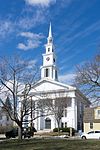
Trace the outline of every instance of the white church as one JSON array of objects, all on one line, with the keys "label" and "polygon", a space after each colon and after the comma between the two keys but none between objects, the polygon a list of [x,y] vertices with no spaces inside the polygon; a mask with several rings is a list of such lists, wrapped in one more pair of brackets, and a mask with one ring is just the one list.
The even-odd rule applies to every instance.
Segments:
[{"label": "white church", "polygon": [[[49,98],[53,100],[53,103],[58,96],[58,100],[61,99],[69,97],[70,99],[69,106],[67,103],[67,107],[64,108],[62,117],[60,123],[60,127],[71,127],[77,130],[82,130],[83,126],[83,116],[84,108],[90,105],[90,103],[86,97],[75,87],[59,82],[58,77],[58,69],[56,65],[56,61],[55,48],[54,48],[52,32],[51,28],[51,24],[50,24],[48,37],[47,39],[47,43],[45,47],[45,52],[43,55],[43,63],[41,67],[40,66],[41,72],[41,78],[33,87],[33,88],[30,93],[33,95],[36,95],[31,98],[37,101],[42,97],[46,100]],[[52,114],[48,114],[50,115],[43,115],[33,121],[35,129],[38,131],[51,131],[55,128],[57,128],[57,122],[54,115]],[[42,112],[37,112],[40,113]]]}]

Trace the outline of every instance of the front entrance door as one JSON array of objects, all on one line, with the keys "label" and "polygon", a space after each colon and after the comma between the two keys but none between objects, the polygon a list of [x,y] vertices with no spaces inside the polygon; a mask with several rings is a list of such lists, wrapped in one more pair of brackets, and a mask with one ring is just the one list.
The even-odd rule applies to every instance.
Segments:
[{"label": "front entrance door", "polygon": [[45,121],[45,129],[51,129],[51,122],[50,118],[46,118]]}]

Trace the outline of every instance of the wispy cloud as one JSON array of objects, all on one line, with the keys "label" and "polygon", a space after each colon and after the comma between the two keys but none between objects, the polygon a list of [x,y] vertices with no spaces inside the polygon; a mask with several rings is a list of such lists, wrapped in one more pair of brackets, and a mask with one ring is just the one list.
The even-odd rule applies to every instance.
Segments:
[{"label": "wispy cloud", "polygon": [[28,63],[28,67],[29,69],[33,68],[36,64],[37,63],[37,59],[33,60],[29,60]]},{"label": "wispy cloud", "polygon": [[32,39],[36,40],[40,40],[40,39],[44,38],[44,35],[41,33],[38,34],[30,32],[22,32],[21,31],[20,36]]},{"label": "wispy cloud", "polygon": [[[4,17],[6,18],[0,17],[0,40],[3,40],[9,36],[10,38],[7,39],[11,39],[11,36],[13,39],[15,35],[16,36],[19,32],[24,31],[28,31],[33,28],[45,22],[47,17],[45,16],[48,14],[43,11],[45,10],[35,9],[33,14],[33,9],[32,12],[27,12],[30,11],[30,8],[27,7],[26,10],[22,11],[17,18],[12,18],[14,17],[12,13],[11,17]],[[14,33],[12,37],[11,34],[13,33]]]},{"label": "wispy cloud", "polygon": [[41,42],[41,41],[44,37],[40,32],[39,34],[28,32],[23,32],[19,34],[21,35],[19,36],[26,38],[27,38],[26,43],[19,43],[17,47],[18,48],[24,50],[28,50],[36,48],[40,46]]},{"label": "wispy cloud", "polygon": [[31,15],[27,15],[26,17],[26,15],[19,18],[17,24],[20,29],[22,29],[22,28],[26,30],[28,30],[36,26],[37,25],[42,23],[46,21],[46,16],[45,12],[41,9],[36,9],[33,14],[33,10],[30,14]]},{"label": "wispy cloud", "polygon": [[60,4],[61,2],[61,7],[65,7],[70,5],[73,1],[76,1],[74,0],[61,0]]},{"label": "wispy cloud", "polygon": [[60,75],[59,77],[59,81],[63,82],[64,83],[70,84],[70,85],[74,83],[75,75],[74,73],[66,73],[68,74]]},{"label": "wispy cloud", "polygon": [[[60,29],[63,34],[63,36],[60,36],[62,40],[63,41],[64,41],[63,45],[64,44],[67,42],[69,44],[73,41],[77,39],[78,38],[80,39],[84,37],[84,34],[86,37],[86,33],[88,35],[92,33],[92,31],[94,32],[95,30],[99,30],[98,27],[100,27],[100,24],[98,23],[97,22],[98,26],[96,29],[95,25],[94,26],[93,30],[90,31],[89,29],[94,23],[95,24],[95,22],[91,22],[90,25],[87,26],[88,19],[89,19],[88,17],[84,17],[85,13],[93,7],[94,7],[95,1],[91,2],[93,3],[86,1],[85,2],[83,1],[81,2],[78,9],[75,9],[74,4],[75,2],[76,4],[76,0],[62,0],[61,3],[62,3],[66,6],[68,2],[68,5],[69,7],[71,3],[73,7],[72,6],[70,10],[69,8],[69,11],[66,16],[67,16],[67,19],[63,20],[63,24],[61,25],[61,29],[59,26],[59,31]],[[87,16],[89,15],[87,14],[86,14]],[[88,29],[89,31],[89,32],[87,31]],[[72,13],[75,12],[74,14]]]},{"label": "wispy cloud", "polygon": [[56,0],[25,0],[26,4],[34,6],[37,6],[48,7],[52,4],[56,3]]},{"label": "wispy cloud", "polygon": [[[62,40],[60,36],[60,38],[58,42],[59,44],[61,40],[62,42],[61,42],[62,44],[64,49],[61,53],[62,56],[63,54],[63,56],[67,54],[65,53],[67,53],[71,54],[66,58],[62,60],[63,61],[59,63],[64,64],[70,62],[84,50],[89,49],[89,45],[90,46],[94,44],[96,46],[99,41],[100,40],[99,35],[94,39],[94,38],[92,40],[92,36],[93,38],[95,34],[98,34],[100,30],[100,21],[96,21],[98,22],[95,22],[87,26],[81,30],[75,31],[75,27],[72,33],[71,30],[69,33],[65,35],[63,34]],[[89,39],[91,38],[91,41],[88,42],[88,45],[87,43],[83,45],[79,44],[80,43],[84,41],[85,42],[84,38],[85,39]],[[60,53],[60,51],[57,52]]]},{"label": "wispy cloud", "polygon": [[27,40],[27,43],[26,44],[22,43],[19,43],[17,47],[18,48],[23,50],[27,50],[26,51],[30,49],[37,48],[38,47],[40,43],[32,43],[32,41],[31,40]]},{"label": "wispy cloud", "polygon": [[10,33],[14,32],[14,24],[12,23],[13,22],[8,19],[4,20],[2,20],[4,19],[0,20],[0,39],[4,39],[6,37],[7,39],[7,35],[12,34]]}]

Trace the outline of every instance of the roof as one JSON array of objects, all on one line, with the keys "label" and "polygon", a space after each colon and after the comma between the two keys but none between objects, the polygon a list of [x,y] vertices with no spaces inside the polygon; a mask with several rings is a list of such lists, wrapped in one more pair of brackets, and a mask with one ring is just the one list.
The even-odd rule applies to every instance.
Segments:
[{"label": "roof", "polygon": [[49,93],[47,94],[60,93],[66,95],[70,97],[77,97],[76,99],[78,102],[78,98],[80,102],[81,99],[85,104],[85,105],[89,106],[90,104],[90,102],[88,100],[81,92],[79,94],[79,89],[78,91],[76,87],[61,83],[61,82],[46,78],[44,78],[40,80],[35,84],[34,83],[32,90],[31,89],[30,94],[38,94],[36,95],[42,94],[40,95],[47,93],[45,94]]},{"label": "roof", "polygon": [[[94,108],[93,108],[88,107],[84,109],[84,123],[88,123],[92,122],[96,123],[100,123],[100,119],[95,119],[95,114],[94,110],[96,107]],[[98,108],[99,107],[97,107],[97,108]]]},{"label": "roof", "polygon": [[32,86],[35,88],[40,85],[46,83],[48,83],[58,86],[67,90],[76,90],[76,87],[71,86],[66,84],[64,84],[58,81],[53,80],[46,78],[40,80],[34,85]]},{"label": "roof", "polygon": [[93,122],[94,116],[94,112],[93,108],[90,108],[88,107],[84,109],[84,122]]}]

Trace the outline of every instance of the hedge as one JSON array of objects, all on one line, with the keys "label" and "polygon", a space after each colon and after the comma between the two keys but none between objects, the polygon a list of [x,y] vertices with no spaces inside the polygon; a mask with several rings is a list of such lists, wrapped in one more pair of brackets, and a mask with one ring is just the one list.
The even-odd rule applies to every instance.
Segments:
[{"label": "hedge", "polygon": [[[70,127],[66,127],[68,128],[59,128],[60,132],[66,132],[70,134]],[[72,135],[75,135],[76,130],[73,128],[72,129]],[[53,131],[54,132],[58,132],[58,128],[54,128]]]}]

